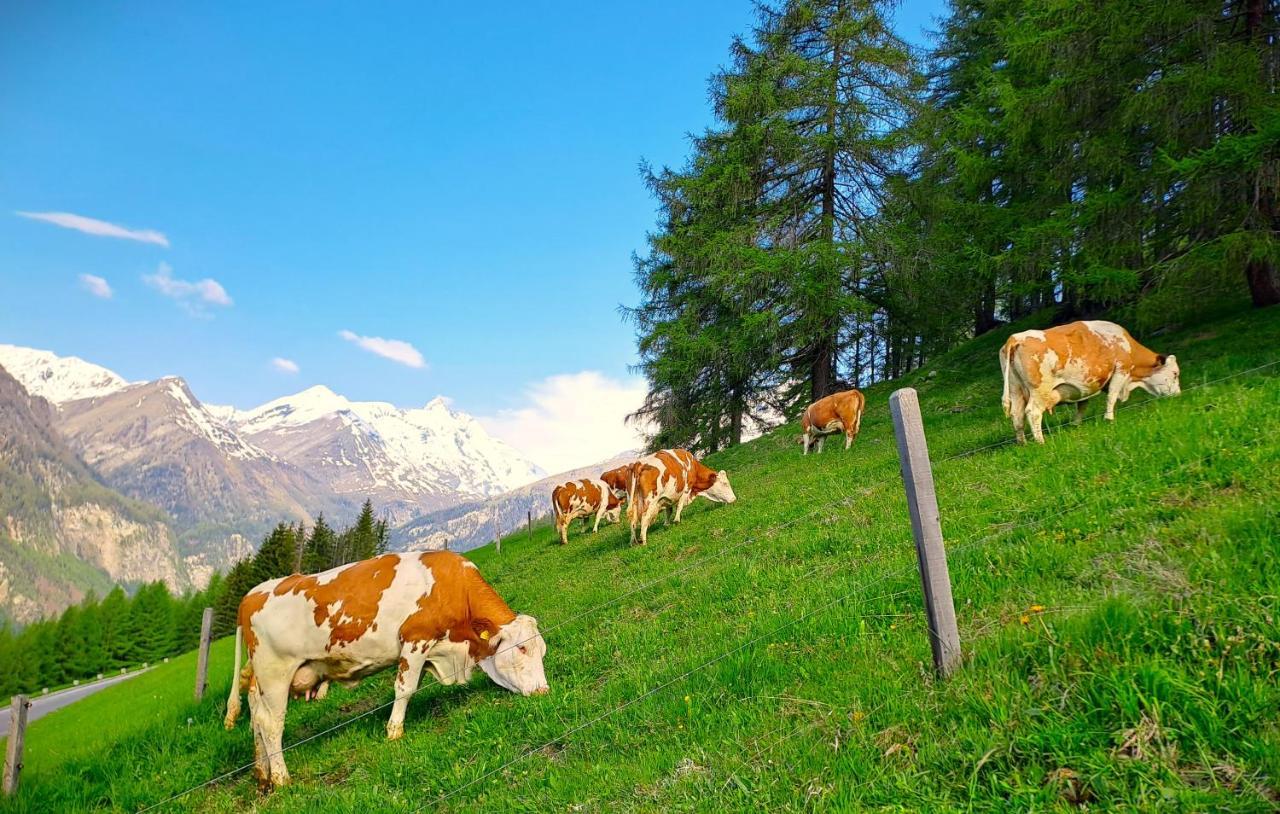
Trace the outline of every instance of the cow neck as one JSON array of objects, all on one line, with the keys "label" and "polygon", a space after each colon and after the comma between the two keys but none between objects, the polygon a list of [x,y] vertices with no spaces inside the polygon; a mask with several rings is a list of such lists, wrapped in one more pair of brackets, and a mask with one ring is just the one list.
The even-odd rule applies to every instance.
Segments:
[{"label": "cow neck", "polygon": [[464,567],[462,571],[466,582],[467,608],[470,623],[467,627],[475,632],[476,637],[485,641],[496,635],[499,629],[514,620],[516,615],[507,604],[485,580],[474,567]]},{"label": "cow neck", "polygon": [[1139,380],[1146,378],[1160,368],[1159,355],[1137,342],[1131,339],[1131,347],[1130,360],[1132,372],[1132,378]]}]

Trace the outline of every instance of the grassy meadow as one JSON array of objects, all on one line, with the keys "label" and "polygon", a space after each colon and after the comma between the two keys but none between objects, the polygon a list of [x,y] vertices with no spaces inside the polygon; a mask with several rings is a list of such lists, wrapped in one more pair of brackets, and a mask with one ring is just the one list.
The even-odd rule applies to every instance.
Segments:
[{"label": "grassy meadow", "polygon": [[[729,472],[739,501],[726,507],[697,501],[679,527],[654,526],[648,547],[629,547],[625,524],[585,535],[576,527],[563,548],[544,527],[469,554],[515,610],[537,615],[548,642],[549,695],[522,699],[500,690],[479,673],[469,687],[442,687],[427,680],[410,705],[403,740],[385,742],[391,674],[331,693],[324,702],[291,704],[285,735],[294,785],[262,797],[248,770],[253,744],[246,720],[229,733],[220,724],[230,673],[230,641],[216,644],[207,700],[192,703],[192,654],[32,724],[21,794],[0,811],[141,810],[212,779],[158,810],[210,812],[671,811],[1030,810],[1275,811],[1280,795],[1280,365],[1254,369],[1280,358],[1280,309],[1230,316],[1145,342],[1180,359],[1184,394],[1156,402],[1137,392],[1109,425],[1095,402],[1083,427],[1071,427],[1069,408],[1048,419],[1048,444],[1018,447],[1000,410],[996,351],[1009,330],[986,335],[893,386],[870,387],[862,435],[848,453],[832,438],[824,455],[802,457],[794,424],[708,460]],[[916,566],[887,403],[892,388],[905,383],[921,391],[966,663],[948,682],[933,678]]]}]

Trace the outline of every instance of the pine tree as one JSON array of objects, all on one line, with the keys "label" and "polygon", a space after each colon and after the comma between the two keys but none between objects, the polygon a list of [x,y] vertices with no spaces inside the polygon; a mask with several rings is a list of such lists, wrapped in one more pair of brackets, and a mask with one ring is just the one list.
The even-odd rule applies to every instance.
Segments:
[{"label": "pine tree", "polygon": [[355,523],[345,535],[347,539],[346,550],[346,561],[358,561],[371,558],[379,554],[379,534],[371,500],[367,498]]},{"label": "pine tree", "polygon": [[321,572],[339,564],[337,536],[321,515],[317,516],[315,523],[308,537],[302,554],[301,571],[309,574]]},{"label": "pine tree", "polygon": [[264,540],[262,545],[253,559],[252,573],[255,580],[255,584],[294,573],[294,565],[297,558],[298,545],[295,528],[290,524],[282,522],[278,524]]}]

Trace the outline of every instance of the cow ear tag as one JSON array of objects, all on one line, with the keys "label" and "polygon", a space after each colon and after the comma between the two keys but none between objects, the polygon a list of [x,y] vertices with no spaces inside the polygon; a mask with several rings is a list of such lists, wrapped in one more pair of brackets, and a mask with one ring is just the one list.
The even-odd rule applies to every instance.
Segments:
[{"label": "cow ear tag", "polygon": [[480,632],[479,636],[481,640],[486,640],[486,641],[490,638],[490,634],[486,629]]}]

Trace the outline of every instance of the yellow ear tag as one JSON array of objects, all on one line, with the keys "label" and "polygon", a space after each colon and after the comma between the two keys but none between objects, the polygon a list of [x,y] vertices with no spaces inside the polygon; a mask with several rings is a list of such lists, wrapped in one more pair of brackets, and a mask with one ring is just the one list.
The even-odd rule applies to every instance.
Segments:
[{"label": "yellow ear tag", "polygon": [[487,640],[490,638],[490,634],[486,629],[480,633],[480,638],[483,640]]}]

